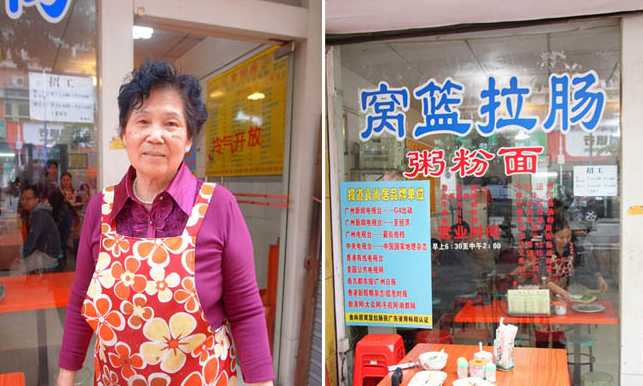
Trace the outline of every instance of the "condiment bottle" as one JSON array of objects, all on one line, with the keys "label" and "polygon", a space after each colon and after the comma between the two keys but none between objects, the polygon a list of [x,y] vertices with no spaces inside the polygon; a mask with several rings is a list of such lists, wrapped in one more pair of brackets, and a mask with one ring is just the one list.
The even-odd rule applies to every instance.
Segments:
[{"label": "condiment bottle", "polygon": [[495,364],[491,363],[487,363],[485,366],[485,370],[484,372],[485,378],[488,382],[493,383],[497,382],[496,381],[496,368]]},{"label": "condiment bottle", "polygon": [[457,375],[458,379],[467,378],[468,376],[468,361],[463,357],[459,357],[457,360]]},{"label": "condiment bottle", "polygon": [[484,378],[485,369],[486,361],[478,359],[474,359],[470,361],[469,362],[469,375],[472,377]]}]

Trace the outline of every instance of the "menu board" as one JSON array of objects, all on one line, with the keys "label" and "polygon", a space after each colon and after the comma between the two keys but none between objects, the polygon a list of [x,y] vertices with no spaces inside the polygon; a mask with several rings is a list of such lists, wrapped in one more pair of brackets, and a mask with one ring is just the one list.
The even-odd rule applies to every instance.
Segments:
[{"label": "menu board", "polygon": [[283,166],[289,65],[288,57],[275,58],[275,54],[279,47],[273,47],[262,52],[224,72],[211,78],[207,83],[207,95],[206,102],[209,118],[205,125],[206,131],[205,141],[206,153],[206,176],[236,176],[281,175]]},{"label": "menu board", "polygon": [[606,197],[617,196],[618,192],[618,174],[616,165],[591,165],[587,166],[573,166],[574,179],[573,188],[574,196],[597,197]]},{"label": "menu board", "polygon": [[379,182],[344,182],[341,186],[342,248],[345,320],[347,325],[432,328],[430,204],[430,181],[384,181]]},{"label": "menu board", "polygon": [[55,122],[67,122],[94,123],[94,88],[92,79],[88,77],[69,76],[45,73],[37,73],[29,72],[29,115],[31,119],[36,120]]}]

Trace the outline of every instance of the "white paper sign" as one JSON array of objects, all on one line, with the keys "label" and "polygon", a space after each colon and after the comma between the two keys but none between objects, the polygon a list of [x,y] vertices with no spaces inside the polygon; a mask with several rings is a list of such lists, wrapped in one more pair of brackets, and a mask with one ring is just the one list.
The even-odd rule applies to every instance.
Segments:
[{"label": "white paper sign", "polygon": [[95,103],[93,81],[88,77],[83,77],[29,72],[30,104],[30,119],[54,122],[71,122],[94,123],[94,107]]},{"label": "white paper sign", "polygon": [[38,122],[24,122],[23,127],[23,137],[24,143],[29,143],[34,145],[51,147],[62,141],[63,137],[63,131],[64,127],[62,124]]},{"label": "white paper sign", "polygon": [[593,197],[600,197],[617,196],[618,192],[618,173],[616,165],[592,165],[590,166],[574,166],[573,172],[574,174],[574,182],[573,186],[574,196]]},{"label": "white paper sign", "polygon": [[569,155],[573,157],[608,156],[613,155],[611,149],[615,148],[619,140],[618,135],[618,128],[614,127],[611,131],[603,128],[601,130],[591,134],[581,130],[571,131],[566,135],[566,150]]}]

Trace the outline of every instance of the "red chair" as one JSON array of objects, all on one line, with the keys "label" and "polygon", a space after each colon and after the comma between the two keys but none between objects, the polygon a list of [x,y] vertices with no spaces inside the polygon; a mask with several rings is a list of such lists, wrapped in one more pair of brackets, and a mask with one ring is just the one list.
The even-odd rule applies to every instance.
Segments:
[{"label": "red chair", "polygon": [[0,386],[25,386],[25,378],[24,373],[20,372],[15,372],[13,373],[4,373],[0,374]]},{"label": "red chair", "polygon": [[401,336],[396,334],[369,334],[363,338],[357,343],[355,353],[354,375],[353,386],[373,386],[378,384],[388,373],[387,367],[399,363],[405,354],[404,344]]}]

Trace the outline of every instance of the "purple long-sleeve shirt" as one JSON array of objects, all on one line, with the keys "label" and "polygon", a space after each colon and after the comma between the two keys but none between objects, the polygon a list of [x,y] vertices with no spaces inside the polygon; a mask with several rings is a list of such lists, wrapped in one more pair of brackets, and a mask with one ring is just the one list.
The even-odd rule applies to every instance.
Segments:
[{"label": "purple long-sleeve shirt", "polygon": [[[249,383],[268,381],[274,378],[264,313],[256,282],[252,243],[249,232],[234,196],[222,186],[217,185],[196,242],[195,280],[197,293],[208,321],[213,328],[217,328],[227,319],[230,323],[241,369],[245,381]],[[111,216],[116,221],[118,233],[129,236],[157,238],[180,235],[184,228],[202,183],[182,164],[174,178],[166,190],[155,198],[149,213],[132,193],[132,183],[136,173],[132,167],[115,188],[114,204]],[[64,335],[59,360],[60,368],[75,370],[82,368],[92,331],[81,315],[81,307],[93,274],[100,247],[100,209],[103,197],[100,193],[93,196],[87,208],[81,233],[77,259],[76,273],[70,296],[64,327]]]}]

